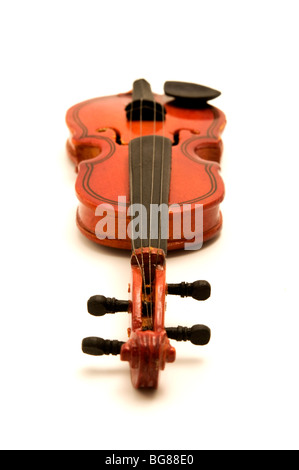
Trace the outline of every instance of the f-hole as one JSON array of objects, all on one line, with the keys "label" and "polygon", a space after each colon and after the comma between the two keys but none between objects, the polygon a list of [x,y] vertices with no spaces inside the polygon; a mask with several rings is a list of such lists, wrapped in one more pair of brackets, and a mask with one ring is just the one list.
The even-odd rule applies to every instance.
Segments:
[{"label": "f-hole", "polygon": [[109,129],[111,129],[115,134],[115,142],[119,145],[123,145],[123,143],[121,139],[121,136],[118,130],[114,128],[100,128],[102,129],[97,129],[97,132],[105,132]]},{"label": "f-hole", "polygon": [[193,134],[197,135],[200,133],[196,130],[184,129],[180,129],[176,131],[175,131],[173,135],[173,139],[172,146],[177,146],[179,144],[180,140],[180,132],[186,130],[190,131]]},{"label": "f-hole", "polygon": [[179,144],[180,137],[179,136],[179,132],[181,131],[176,131],[173,136],[173,139],[172,146],[175,146]]}]

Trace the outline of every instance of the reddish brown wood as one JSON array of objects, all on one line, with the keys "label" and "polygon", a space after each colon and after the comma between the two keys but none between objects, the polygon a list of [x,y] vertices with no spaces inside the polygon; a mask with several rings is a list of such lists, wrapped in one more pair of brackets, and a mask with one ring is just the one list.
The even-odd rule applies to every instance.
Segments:
[{"label": "reddish brown wood", "polygon": [[[131,249],[131,241],[128,237],[124,240],[118,238],[118,220],[126,217],[126,225],[130,220],[126,213],[130,200],[129,195],[128,144],[131,139],[140,136],[141,127],[139,122],[128,123],[124,109],[132,99],[131,93],[89,100],[72,107],[67,113],[66,122],[72,134],[67,144],[68,154],[77,166],[78,174],[76,185],[76,191],[80,203],[77,214],[77,223],[80,230],[90,239],[100,244],[123,249]],[[196,203],[203,205],[203,237],[205,241],[217,235],[223,225],[219,206],[224,196],[224,185],[221,177],[219,164],[222,152],[221,134],[226,122],[223,112],[211,106],[201,109],[183,109],[174,106],[170,97],[155,95],[155,99],[166,106],[166,125],[161,122],[142,122],[142,135],[156,134],[166,136],[177,145],[173,146],[169,205],[179,204],[181,208],[187,203],[191,204],[192,219],[194,215],[194,208]],[[95,235],[96,226],[103,216],[95,216],[96,206],[107,203],[107,214],[116,215],[116,238],[100,240]],[[170,213],[169,227],[170,235],[168,243],[168,250],[182,249],[186,241],[183,236],[179,239],[173,239],[173,217]],[[118,208],[118,196],[125,196],[127,203],[127,207]]]},{"label": "reddish brown wood", "polygon": [[[121,355],[121,360],[129,362],[130,366],[132,383],[135,388],[158,388],[158,383],[160,370],[164,370],[166,363],[174,362],[176,354],[175,349],[171,346],[164,327],[166,286],[166,268],[165,257],[163,252],[153,248],[144,248],[136,251],[132,256],[131,262],[132,268],[132,328],[129,341],[122,346]],[[152,275],[151,290],[146,296],[142,291],[144,280],[139,266],[143,263],[145,267],[145,278],[148,283],[149,271],[150,264],[152,268],[151,277]],[[142,312],[142,304],[147,300],[149,310],[152,309],[152,312],[148,311],[148,315]]]},{"label": "reddish brown wood", "polygon": [[[191,218],[194,222],[194,212],[196,204],[203,204],[203,240],[208,240],[218,234],[222,225],[222,217],[219,207],[224,195],[224,185],[219,172],[222,149],[221,135],[226,122],[223,112],[216,108],[208,105],[199,109],[186,109],[176,106],[173,98],[155,94],[155,100],[164,105],[166,110],[166,122],[128,122],[124,108],[132,101],[132,92],[89,100],[74,106],[67,112],[66,121],[71,134],[67,144],[68,154],[77,167],[76,193],[80,202],[77,213],[77,225],[84,235],[95,242],[104,245],[128,250],[132,250],[131,239],[126,235],[119,236],[131,221],[126,211],[130,203],[129,178],[129,162],[128,149],[130,140],[142,136],[156,134],[168,138],[173,142],[169,205],[176,204],[180,207],[169,213],[170,236],[168,242],[168,250],[182,249],[187,240],[182,236],[177,238],[172,237],[174,218],[177,213],[181,213],[184,204],[190,204]],[[128,341],[121,347],[121,360],[129,362],[133,386],[137,388],[157,388],[160,370],[163,370],[167,362],[174,362],[176,354],[168,339],[164,325],[166,285],[166,265],[164,252],[160,249],[148,247],[133,251],[131,262],[132,278],[130,311],[132,322]],[[96,235],[96,226],[102,216],[96,215],[96,208],[100,205],[105,208],[108,216],[116,222],[113,233],[107,233],[111,237],[99,241]],[[118,204],[118,197],[125,197],[126,204]]]}]

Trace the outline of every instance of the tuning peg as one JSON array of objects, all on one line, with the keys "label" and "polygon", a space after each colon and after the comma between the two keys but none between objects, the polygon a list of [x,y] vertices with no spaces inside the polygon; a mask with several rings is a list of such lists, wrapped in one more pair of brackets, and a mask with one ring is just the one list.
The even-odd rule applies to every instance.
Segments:
[{"label": "tuning peg", "polygon": [[101,295],[92,296],[88,301],[87,305],[88,311],[91,315],[98,316],[102,316],[108,313],[124,312],[128,312],[130,304],[129,301],[119,300],[112,298],[107,298]]},{"label": "tuning peg", "polygon": [[183,282],[179,284],[168,284],[168,295],[179,295],[182,297],[191,297],[197,300],[205,300],[209,298],[211,294],[211,288],[210,284],[206,281],[202,280],[199,280],[192,283],[187,283]]},{"label": "tuning peg", "polygon": [[113,354],[111,355],[116,355],[120,354],[121,348],[124,343],[116,340],[105,340],[101,338],[93,337],[87,337],[82,342],[82,351],[86,354],[95,356],[108,355]]},{"label": "tuning peg", "polygon": [[169,339],[173,339],[179,341],[191,341],[192,344],[197,345],[207,345],[211,338],[211,330],[207,326],[203,325],[195,325],[190,328],[181,326],[175,327],[166,328],[166,332]]}]

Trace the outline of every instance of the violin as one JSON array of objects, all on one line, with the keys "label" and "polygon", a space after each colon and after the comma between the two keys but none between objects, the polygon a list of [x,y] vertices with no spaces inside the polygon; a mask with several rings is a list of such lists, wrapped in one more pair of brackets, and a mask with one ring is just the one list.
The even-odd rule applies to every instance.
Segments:
[{"label": "violin", "polygon": [[166,284],[166,262],[168,250],[199,250],[204,242],[213,238],[220,232],[222,225],[220,205],[224,197],[224,184],[220,174],[220,161],[223,149],[221,137],[226,121],[224,113],[208,103],[220,95],[219,91],[197,84],[181,82],[165,82],[163,95],[154,94],[149,83],[143,79],[135,81],[131,91],[81,102],[67,111],[66,122],[71,134],[67,142],[67,153],[77,167],[76,191],[79,202],[76,219],[78,228],[89,239],[98,244],[130,251],[131,265],[130,300],[119,300],[99,295],[92,296],[88,301],[88,312],[96,317],[126,311],[131,317],[131,326],[128,331],[128,342],[93,337],[85,338],[82,343],[82,352],[92,355],[120,355],[120,359],[129,363],[132,383],[135,388],[158,388],[160,372],[167,364],[175,361],[176,352],[170,340],[189,341],[196,345],[207,345],[211,337],[211,330],[205,325],[165,327],[166,295],[174,295],[193,298],[199,302],[210,298],[211,286],[207,281],[201,280],[190,283]]}]

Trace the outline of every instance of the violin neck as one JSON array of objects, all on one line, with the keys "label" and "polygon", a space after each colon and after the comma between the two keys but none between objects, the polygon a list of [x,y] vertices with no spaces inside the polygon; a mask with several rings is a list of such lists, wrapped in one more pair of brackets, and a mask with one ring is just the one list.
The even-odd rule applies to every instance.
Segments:
[{"label": "violin neck", "polygon": [[151,248],[144,248],[135,250],[131,258],[131,266],[139,269],[142,268],[142,272],[141,274],[143,278],[142,282],[146,284],[143,287],[148,287],[147,295],[151,295],[154,290],[155,284],[155,277],[156,269],[164,269],[166,265],[166,260],[165,253],[161,249]]},{"label": "violin neck", "polygon": [[[129,145],[130,185],[131,216],[135,216],[136,212],[140,215],[132,221],[132,250],[140,249],[149,247],[163,250],[166,255],[167,251],[168,230],[169,216],[169,199],[171,167],[172,145],[170,139],[156,135],[150,135],[137,138],[132,140]],[[137,232],[137,224],[140,231]]]}]

